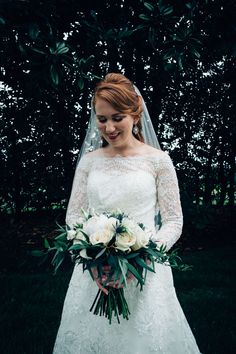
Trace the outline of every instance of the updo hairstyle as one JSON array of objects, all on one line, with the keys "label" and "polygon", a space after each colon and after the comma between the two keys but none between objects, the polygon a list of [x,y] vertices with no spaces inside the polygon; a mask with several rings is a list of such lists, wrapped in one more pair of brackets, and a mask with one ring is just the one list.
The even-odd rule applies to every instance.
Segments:
[{"label": "updo hairstyle", "polygon": [[[132,133],[136,139],[144,143],[144,139],[142,133],[142,127],[140,118],[143,110],[142,105],[142,100],[141,96],[138,96],[131,81],[121,74],[117,73],[108,73],[103,80],[99,82],[96,86],[92,104],[94,109],[96,104],[96,99],[100,98],[107,101],[116,110],[124,114],[128,114],[134,118],[138,118],[137,126],[140,131],[136,134]],[[104,147],[108,145],[107,141],[104,138],[102,146]]]}]

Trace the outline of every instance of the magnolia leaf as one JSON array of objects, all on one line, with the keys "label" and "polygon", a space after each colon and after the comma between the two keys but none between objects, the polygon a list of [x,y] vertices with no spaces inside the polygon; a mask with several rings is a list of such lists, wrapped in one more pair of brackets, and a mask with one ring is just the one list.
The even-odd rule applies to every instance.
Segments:
[{"label": "magnolia leaf", "polygon": [[30,47],[31,50],[39,54],[45,55],[47,54],[43,51],[39,49],[34,47]]},{"label": "magnolia leaf", "polygon": [[84,86],[84,82],[83,78],[80,77],[78,81],[78,85],[81,90],[83,90]]},{"label": "magnolia leaf", "polygon": [[170,7],[165,8],[162,13],[163,13],[164,16],[166,16],[172,13],[173,11],[173,6],[168,6]]},{"label": "magnolia leaf", "polygon": [[40,30],[37,24],[31,24],[29,28],[29,33],[30,37],[34,40],[36,40],[39,35],[40,31]]},{"label": "magnolia leaf", "polygon": [[150,19],[147,15],[143,14],[141,14],[140,13],[139,18],[145,21],[150,21]]},{"label": "magnolia leaf", "polygon": [[62,55],[60,54],[64,54],[68,52],[69,50],[69,48],[68,47],[64,47],[59,49],[58,50],[57,48],[56,53]]},{"label": "magnolia leaf", "polygon": [[57,86],[59,82],[59,75],[57,70],[55,66],[53,65],[50,66],[50,71],[52,82]]},{"label": "magnolia leaf", "polygon": [[195,57],[200,58],[201,56],[199,52],[193,47],[190,49],[190,51]]},{"label": "magnolia leaf", "polygon": [[5,25],[6,23],[7,22],[3,19],[5,18],[0,17],[0,23],[1,25]]},{"label": "magnolia leaf", "polygon": [[144,2],[144,6],[150,11],[153,12],[154,10],[154,6],[151,4],[147,2]]}]

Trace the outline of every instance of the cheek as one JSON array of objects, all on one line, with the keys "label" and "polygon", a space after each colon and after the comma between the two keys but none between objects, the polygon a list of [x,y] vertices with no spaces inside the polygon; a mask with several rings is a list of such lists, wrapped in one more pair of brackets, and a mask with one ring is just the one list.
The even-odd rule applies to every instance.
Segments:
[{"label": "cheek", "polygon": [[105,125],[98,122],[97,124],[97,128],[101,131],[103,131],[105,129]]}]

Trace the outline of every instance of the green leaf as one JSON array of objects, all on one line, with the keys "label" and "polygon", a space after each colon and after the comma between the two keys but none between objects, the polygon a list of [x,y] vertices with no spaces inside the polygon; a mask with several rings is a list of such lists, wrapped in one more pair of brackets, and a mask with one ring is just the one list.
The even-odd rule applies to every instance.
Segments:
[{"label": "green leaf", "polygon": [[65,48],[57,49],[56,53],[61,55],[66,53],[70,50],[69,49],[68,47],[63,47]]},{"label": "green leaf", "polygon": [[168,6],[170,7],[165,8],[162,13],[163,13],[164,16],[166,16],[172,13],[173,11],[173,6]]},{"label": "green leaf", "polygon": [[57,50],[59,50],[65,47],[66,45],[64,41],[62,42],[57,42],[56,45]]},{"label": "green leaf", "polygon": [[158,254],[156,253],[158,252],[152,249],[149,248],[145,250],[147,253],[155,257],[157,257]]},{"label": "green leaf", "polygon": [[40,31],[40,30],[37,24],[33,23],[35,24],[31,24],[29,27],[29,33],[30,37],[34,40],[36,40],[39,35]]},{"label": "green leaf", "polygon": [[35,52],[39,54],[46,55],[46,51],[45,53],[44,51],[37,48],[31,46],[30,49]]},{"label": "green leaf", "polygon": [[129,263],[127,263],[127,266],[130,271],[136,278],[139,282],[139,283],[143,285],[144,283],[143,279],[142,278],[134,266]]},{"label": "green leaf", "polygon": [[6,23],[7,22],[3,19],[5,18],[0,17],[0,23],[1,25],[5,25]]},{"label": "green leaf", "polygon": [[147,15],[143,14],[141,14],[140,13],[139,18],[145,21],[150,21],[150,19]]},{"label": "green leaf", "polygon": [[78,85],[81,90],[83,90],[84,86],[84,82],[83,78],[80,77],[78,81]]},{"label": "green leaf", "polygon": [[50,72],[52,81],[57,87],[59,83],[59,77],[56,67],[53,65],[50,66]]},{"label": "green leaf", "polygon": [[62,240],[67,241],[66,235],[67,237],[67,232],[64,232],[62,233],[58,236],[55,237],[55,240]]},{"label": "green leaf", "polygon": [[118,258],[118,262],[123,276],[125,285],[127,287],[126,275],[127,271],[127,263],[124,263],[121,258]]},{"label": "green leaf", "polygon": [[150,11],[153,12],[154,10],[154,6],[151,4],[147,2],[144,2],[144,6]]},{"label": "green leaf", "polygon": [[44,239],[44,247],[48,249],[49,247],[50,249],[50,245],[47,239],[45,237]]},{"label": "green leaf", "polygon": [[150,271],[155,273],[155,272],[152,268],[148,266],[144,260],[138,257],[137,256],[136,260],[135,260],[137,264],[141,266],[141,267],[146,269]]},{"label": "green leaf", "polygon": [[38,250],[33,250],[29,253],[33,256],[40,257],[45,255],[45,252]]},{"label": "green leaf", "polygon": [[131,259],[136,257],[140,254],[137,252],[133,253],[131,253],[126,255],[125,258],[127,259]]},{"label": "green leaf", "polygon": [[80,250],[88,248],[81,244],[74,244],[76,245],[72,245],[71,248],[70,246],[68,250],[70,251],[71,250]]},{"label": "green leaf", "polygon": [[86,65],[90,65],[94,62],[95,58],[95,56],[94,55],[90,55],[86,60]]},{"label": "green leaf", "polygon": [[192,46],[191,50],[190,50],[193,55],[199,59],[201,56],[199,52],[193,47]]},{"label": "green leaf", "polygon": [[57,252],[54,257],[52,261],[52,263],[55,268],[54,269],[54,273],[55,275],[58,269],[61,265],[65,258],[65,256],[64,252]]},{"label": "green leaf", "polygon": [[106,248],[104,248],[96,255],[95,259],[97,259],[101,256],[103,255],[106,250]]}]

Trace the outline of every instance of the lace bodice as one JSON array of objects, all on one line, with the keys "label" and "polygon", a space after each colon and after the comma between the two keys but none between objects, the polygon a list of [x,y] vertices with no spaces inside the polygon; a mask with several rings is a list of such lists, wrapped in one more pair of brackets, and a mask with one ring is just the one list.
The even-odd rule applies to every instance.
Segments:
[{"label": "lace bodice", "polygon": [[[160,244],[166,244],[168,251],[181,235],[183,220],[179,192],[177,176],[171,159],[167,153],[159,150],[157,153],[149,155],[140,155],[125,157],[119,155],[114,157],[108,157],[89,153],[83,156],[76,169],[71,195],[66,215],[66,222],[69,226],[73,226],[81,215],[81,206],[85,209],[91,208],[98,212],[109,211],[119,208],[136,220],[143,223],[152,231],[153,239]],[[155,217],[160,212],[161,220],[161,225],[155,225]]]}]

